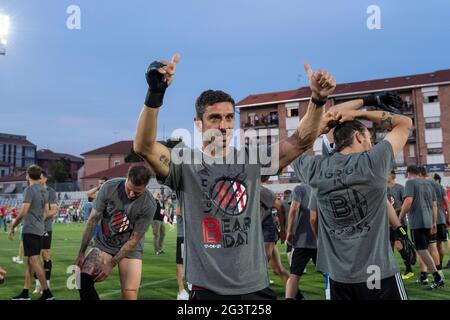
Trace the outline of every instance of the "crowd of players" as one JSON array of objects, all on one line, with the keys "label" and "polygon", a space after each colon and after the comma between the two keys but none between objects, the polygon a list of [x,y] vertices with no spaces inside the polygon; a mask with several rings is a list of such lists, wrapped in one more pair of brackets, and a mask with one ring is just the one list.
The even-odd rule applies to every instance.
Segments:
[{"label": "crowd of players", "polygon": [[[311,98],[307,110],[293,135],[270,147],[278,172],[290,164],[301,182],[282,202],[264,184],[274,172],[260,161],[252,161],[252,156],[261,150],[259,145],[248,145],[237,151],[230,146],[234,125],[235,104],[231,96],[221,90],[206,90],[196,100],[195,125],[204,137],[201,149],[177,148],[170,150],[156,141],[158,115],[166,90],[173,80],[180,55],[175,55],[170,62],[152,62],[145,75],[149,88],[137,126],[134,149],[156,173],[158,180],[176,193],[178,203],[177,264],[179,299],[202,300],[275,300],[276,294],[271,290],[267,270],[269,265],[286,287],[286,299],[304,299],[298,284],[310,259],[326,279],[328,298],[338,300],[384,299],[389,300],[407,300],[403,280],[413,277],[412,266],[420,260],[420,283],[428,285],[428,273],[434,277],[429,289],[443,287],[443,245],[447,239],[447,231],[449,202],[442,185],[428,178],[422,167],[410,166],[407,170],[408,180],[404,189],[395,183],[394,158],[404,149],[412,124],[411,119],[396,113],[402,102],[396,93],[384,92],[332,106],[325,112],[325,106],[336,85],[335,79],[326,71],[313,72],[309,65],[304,65],[310,82]],[[123,299],[137,299],[141,279],[144,236],[155,218],[159,203],[147,188],[151,175],[148,166],[139,164],[130,167],[126,178],[110,179],[97,188],[75,262],[80,271],[80,300],[99,300],[95,284],[108,278],[113,268],[118,267]],[[16,226],[23,220],[24,226],[23,237],[27,268],[24,289],[16,299],[26,299],[32,276],[36,276],[41,286],[42,299],[54,299],[46,282],[47,266],[38,260],[43,248],[43,237],[49,233],[44,221],[55,213],[52,193],[41,182],[40,168],[32,165],[26,173],[30,184],[24,194],[24,204],[10,231],[12,238]],[[388,131],[383,141],[373,146],[370,132],[361,120],[367,120]],[[283,267],[276,244],[278,238],[287,243],[290,272]],[[323,138],[323,155],[309,156],[305,153],[321,134]],[[406,266],[402,275],[394,255],[394,249],[400,253]],[[184,281],[190,284],[189,295],[184,288]],[[408,227],[411,231],[412,242],[408,235]],[[155,253],[162,253],[155,245]]]}]

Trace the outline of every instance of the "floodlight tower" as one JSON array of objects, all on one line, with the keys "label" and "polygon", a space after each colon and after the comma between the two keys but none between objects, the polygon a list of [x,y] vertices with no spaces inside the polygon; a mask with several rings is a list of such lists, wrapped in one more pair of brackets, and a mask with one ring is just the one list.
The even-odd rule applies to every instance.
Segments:
[{"label": "floodlight tower", "polygon": [[10,20],[9,16],[2,14],[0,14],[0,55],[4,55],[6,54],[7,36],[9,32],[10,24]]}]

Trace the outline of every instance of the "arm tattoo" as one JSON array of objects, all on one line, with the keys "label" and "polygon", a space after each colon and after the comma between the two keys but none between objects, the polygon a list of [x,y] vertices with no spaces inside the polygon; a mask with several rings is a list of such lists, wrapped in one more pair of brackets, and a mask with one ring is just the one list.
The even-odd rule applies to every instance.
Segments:
[{"label": "arm tattoo", "polygon": [[384,130],[392,130],[393,126],[392,119],[393,121],[393,116],[391,113],[383,112],[382,115],[380,123],[380,128]]},{"label": "arm tattoo", "polygon": [[120,261],[121,260],[126,257],[128,253],[135,249],[136,246],[143,236],[145,232],[140,232],[134,231],[131,235],[129,239],[121,248],[117,254],[113,257],[112,262],[113,266],[116,266]]},{"label": "arm tattoo", "polygon": [[168,167],[170,162],[170,161],[165,155],[161,155],[160,157],[160,161],[164,166]]},{"label": "arm tattoo", "polygon": [[93,236],[94,231],[97,225],[101,218],[101,213],[100,213],[95,210],[93,210],[89,218],[84,231],[81,245],[80,250],[80,252],[85,252],[89,244],[89,243]]}]

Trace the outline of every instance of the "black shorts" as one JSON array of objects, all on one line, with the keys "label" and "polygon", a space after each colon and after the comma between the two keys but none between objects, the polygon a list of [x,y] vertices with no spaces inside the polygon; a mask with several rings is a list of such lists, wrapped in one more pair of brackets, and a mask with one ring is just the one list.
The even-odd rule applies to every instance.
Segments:
[{"label": "black shorts", "polygon": [[23,234],[23,240],[24,256],[26,257],[39,256],[41,253],[42,248],[43,244],[43,237],[34,234],[30,234],[26,233],[27,234]]},{"label": "black shorts", "polygon": [[415,244],[416,250],[427,250],[430,243],[431,239],[430,233],[431,229],[422,228],[420,229],[413,229],[411,230],[412,240]]},{"label": "black shorts", "polygon": [[264,242],[271,243],[276,243],[278,240],[278,232],[277,227],[272,217],[273,216],[269,216],[264,219],[262,224],[263,232]]},{"label": "black shorts", "polygon": [[376,288],[370,289],[366,282],[349,284],[337,282],[330,278],[330,294],[331,300],[351,300],[355,301],[360,300],[408,300],[407,295],[403,285],[403,281],[399,273],[393,276],[383,279],[381,279],[379,289]]},{"label": "black shorts", "polygon": [[446,226],[446,224],[437,224],[437,230],[436,237],[437,241],[441,242],[449,240],[448,239],[448,234]]},{"label": "black shorts", "polygon": [[176,250],[176,264],[183,264],[183,260],[184,242],[184,237],[177,237]]},{"label": "black shorts", "polygon": [[292,258],[290,270],[290,273],[298,276],[302,276],[305,268],[310,260],[312,260],[315,266],[316,264],[317,253],[317,249],[302,248],[293,248]]},{"label": "black shorts", "polygon": [[46,249],[47,250],[51,249],[52,235],[52,231],[48,231],[50,232],[46,232],[43,236],[43,242],[42,249]]},{"label": "black shorts", "polygon": [[189,300],[277,300],[277,295],[273,290],[268,287],[262,290],[256,292],[240,295],[220,295],[206,289],[196,290],[192,290],[189,295]]}]

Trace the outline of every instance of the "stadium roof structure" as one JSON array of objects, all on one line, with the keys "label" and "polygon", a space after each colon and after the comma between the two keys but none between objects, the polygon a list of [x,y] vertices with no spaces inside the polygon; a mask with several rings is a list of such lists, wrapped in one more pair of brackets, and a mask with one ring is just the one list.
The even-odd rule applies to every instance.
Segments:
[{"label": "stadium roof structure", "polygon": [[[131,162],[129,163],[125,163],[102,171],[96,172],[90,175],[80,178],[83,179],[99,179],[103,177],[114,178],[122,177],[126,177],[129,168],[133,165],[145,165],[148,167],[144,162]],[[152,175],[155,175],[154,171],[149,167],[152,172]]]},{"label": "stadium roof structure", "polygon": [[41,149],[36,152],[36,158],[39,160],[54,160],[67,159],[71,161],[72,162],[79,162],[83,164],[84,160],[83,158],[68,154],[62,153],[58,153],[51,151],[53,150],[45,149]]},{"label": "stadium roof structure", "polygon": [[[334,92],[330,97],[342,97],[356,95],[362,95],[378,91],[410,89],[416,87],[431,86],[435,85],[450,84],[450,68],[429,73],[389,78],[361,81],[348,83],[338,84]],[[240,101],[236,105],[237,108],[242,108],[263,105],[300,101],[309,99],[311,95],[311,91],[308,86],[292,90],[257,94],[250,95]]]}]

